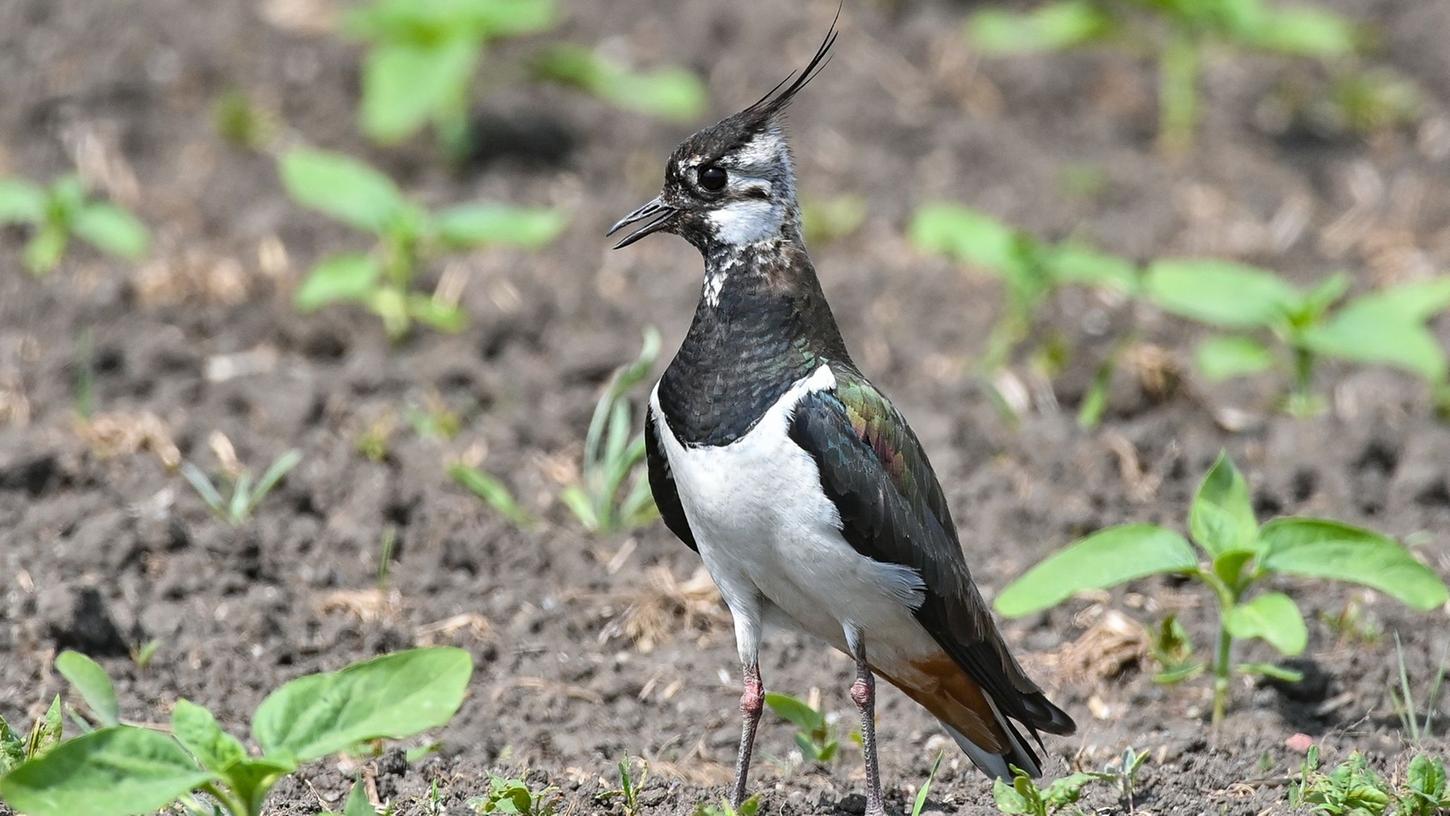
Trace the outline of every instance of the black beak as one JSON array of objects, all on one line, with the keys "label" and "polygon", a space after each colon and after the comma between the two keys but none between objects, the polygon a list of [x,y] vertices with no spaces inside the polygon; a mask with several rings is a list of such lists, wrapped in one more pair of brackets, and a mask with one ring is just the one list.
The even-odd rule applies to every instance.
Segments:
[{"label": "black beak", "polygon": [[646,224],[628,235],[615,245],[613,249],[620,249],[664,228],[672,216],[676,213],[676,209],[663,203],[660,197],[656,197],[617,222],[607,231],[606,236],[612,235],[624,227],[648,219]]}]

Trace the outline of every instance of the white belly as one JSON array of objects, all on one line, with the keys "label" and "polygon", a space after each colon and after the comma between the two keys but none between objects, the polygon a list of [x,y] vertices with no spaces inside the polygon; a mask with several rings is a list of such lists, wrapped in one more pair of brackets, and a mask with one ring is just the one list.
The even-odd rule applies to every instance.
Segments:
[{"label": "white belly", "polygon": [[[834,387],[834,377],[826,365],[796,384],[745,436],[726,446],[684,448],[669,430],[655,394],[652,398],[658,431],[686,517],[703,560],[735,617],[738,640],[758,639],[760,624],[779,615],[786,621],[846,652],[846,628],[861,632],[872,664],[896,663],[898,658],[929,653],[936,646],[911,613],[922,601],[922,581],[916,571],[861,556],[842,537],[837,509],[823,491],[816,462],[788,436],[789,419],[797,401],[807,393]],[[742,660],[754,655],[744,654],[754,645],[741,641]]]}]

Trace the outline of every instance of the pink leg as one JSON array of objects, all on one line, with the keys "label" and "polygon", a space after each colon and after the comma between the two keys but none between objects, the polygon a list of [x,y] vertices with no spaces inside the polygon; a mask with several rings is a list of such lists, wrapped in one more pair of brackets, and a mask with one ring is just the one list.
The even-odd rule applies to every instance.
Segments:
[{"label": "pink leg", "polygon": [[738,753],[735,780],[731,801],[733,807],[740,807],[745,798],[747,785],[747,780],[756,730],[764,705],[764,691],[757,664],[753,663],[743,669],[743,691],[740,704],[742,716],[742,730]]},{"label": "pink leg", "polygon": [[851,698],[861,714],[861,731],[866,777],[866,816],[884,816],[875,733],[874,713],[875,691],[875,678],[864,657],[864,648],[859,648],[856,660],[857,676],[850,689]]}]

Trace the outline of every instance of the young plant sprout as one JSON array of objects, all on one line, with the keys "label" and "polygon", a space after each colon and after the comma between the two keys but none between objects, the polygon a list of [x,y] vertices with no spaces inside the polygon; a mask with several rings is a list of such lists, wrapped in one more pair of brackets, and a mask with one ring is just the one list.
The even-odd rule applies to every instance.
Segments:
[{"label": "young plant sprout", "polygon": [[[1051,245],[982,213],[954,204],[936,203],[918,209],[909,227],[910,240],[920,249],[945,256],[963,264],[991,272],[1001,280],[1007,292],[1006,308],[993,330],[980,364],[987,374],[999,370],[1031,338],[1040,311],[1058,288],[1074,285],[1103,290],[1125,298],[1135,296],[1140,286],[1140,272],[1133,263],[1071,241]],[[1115,362],[1112,356],[1103,361],[1079,412],[1080,423],[1090,428],[1100,419]],[[1036,349],[1040,361],[1062,356],[1043,344]],[[1117,343],[1119,351],[1125,342]]]},{"label": "young plant sprout", "polygon": [[[1292,384],[1285,406],[1295,414],[1314,413],[1322,402],[1313,389],[1315,367],[1324,358],[1395,367],[1425,380],[1437,394],[1444,392],[1447,380],[1446,354],[1425,323],[1450,307],[1450,278],[1438,278],[1390,287],[1341,302],[1350,284],[1346,275],[1333,275],[1305,292],[1263,269],[1217,260],[1161,260],[1151,265],[1144,281],[1143,295],[1162,310],[1228,331],[1201,344],[1197,352],[1198,366],[1210,380],[1221,380],[1275,369],[1288,371]],[[1265,345],[1264,338],[1272,340],[1277,346]]]},{"label": "young plant sprout", "polygon": [[[240,740],[222,730],[209,710],[181,698],[172,710],[170,734],[149,728],[102,721],[102,727],[29,758],[0,778],[0,799],[18,811],[34,816],[116,816],[155,811],[197,793],[207,794],[228,816],[260,816],[271,787],[302,765],[373,740],[403,738],[447,723],[462,703],[472,668],[472,656],[458,648],[425,648],[396,653],[354,664],[336,672],[311,675],[286,683],[264,699],[252,717],[252,740],[261,748],[261,756],[249,754]],[[96,664],[71,659],[70,673],[82,677],[82,693],[99,694],[111,684]],[[110,703],[86,697],[93,711]]]},{"label": "young plant sprout", "polygon": [[229,497],[225,497],[214,482],[198,467],[189,461],[181,465],[181,474],[213,513],[220,519],[235,527],[246,524],[259,504],[303,458],[301,452],[294,449],[285,452],[272,462],[260,479],[254,483],[250,471],[242,468],[229,478],[231,490]]},{"label": "young plant sprout", "polygon": [[1445,582],[1393,540],[1374,532],[1327,520],[1293,517],[1278,518],[1261,525],[1254,514],[1246,481],[1225,454],[1220,456],[1204,479],[1189,508],[1188,527],[1195,548],[1177,531],[1149,524],[1129,524],[1103,529],[1049,556],[999,593],[994,606],[1005,616],[1018,617],[1057,605],[1081,590],[1108,588],[1154,574],[1176,574],[1193,578],[1210,589],[1218,607],[1219,631],[1212,667],[1214,678],[1213,722],[1216,726],[1224,717],[1233,672],[1263,674],[1295,681],[1298,674],[1270,664],[1232,664],[1233,641],[1258,637],[1289,657],[1301,653],[1307,645],[1307,629],[1296,602],[1284,592],[1262,590],[1262,585],[1280,574],[1336,580],[1368,586],[1421,611],[1433,610],[1450,599]]},{"label": "young plant sprout", "polygon": [[448,467],[448,472],[453,481],[468,490],[517,527],[526,529],[534,523],[533,517],[520,505],[510,489],[502,480],[480,469],[460,463],[456,463]]},{"label": "young plant sprout", "polygon": [[651,327],[645,330],[642,349],[637,359],[614,373],[596,404],[586,436],[580,482],[565,488],[559,497],[588,531],[608,533],[640,526],[655,517],[656,511],[642,464],[645,456],[645,440],[642,432],[637,432],[628,393],[648,376],[659,352],[660,338],[658,331]]},{"label": "young plant sprout", "polygon": [[36,719],[29,731],[23,736],[14,731],[4,718],[0,716],[0,778],[26,762],[43,756],[60,744],[63,738],[64,722],[64,709],[61,696],[57,695],[42,715]]},{"label": "young plant sprout", "polygon": [[972,43],[988,54],[1016,54],[1066,50],[1102,43],[1123,42],[1134,48],[1151,50],[1158,63],[1159,142],[1168,152],[1180,152],[1192,146],[1198,118],[1198,88],[1204,60],[1215,49],[1230,49],[1326,60],[1354,54],[1360,38],[1352,24],[1330,11],[1309,6],[1275,7],[1267,0],[1055,0],[1026,12],[987,9],[974,14],[967,29]]},{"label": "young plant sprout", "polygon": [[116,204],[89,200],[80,178],[67,174],[45,188],[17,179],[0,179],[0,225],[21,224],[30,226],[33,231],[23,250],[23,262],[32,274],[39,276],[54,270],[60,263],[72,238],[79,238],[104,253],[132,261],[140,259],[146,252],[150,238],[145,226],[130,213]]},{"label": "young plant sprout", "polygon": [[344,20],[343,32],[370,44],[362,72],[361,128],[372,140],[389,145],[409,138],[430,123],[446,153],[457,160],[468,151],[469,90],[485,45],[492,40],[532,33],[550,27],[556,19],[554,0],[378,0],[351,11]]},{"label": "young plant sprout", "polygon": [[1044,788],[1040,788],[1024,770],[1012,766],[1013,778],[1010,784],[1001,779],[995,779],[993,787],[993,797],[1000,813],[1027,816],[1051,816],[1076,803],[1081,797],[1085,788],[1101,780],[1101,774],[1080,772],[1055,780]]},{"label": "young plant sprout", "polygon": [[520,816],[555,816],[558,812],[560,797],[558,789],[552,786],[536,789],[523,779],[490,775],[487,795],[470,799],[468,803],[476,814],[516,814]]},{"label": "young plant sprout", "polygon": [[823,713],[808,703],[790,695],[776,692],[766,692],[764,701],[767,707],[784,719],[796,726],[795,742],[807,761],[823,764],[830,763],[839,753],[839,743],[834,734],[834,730]]},{"label": "young plant sprout", "polygon": [[430,295],[414,290],[424,264],[440,256],[486,246],[503,245],[537,248],[551,241],[564,227],[564,217],[550,210],[478,203],[458,205],[432,213],[407,200],[389,178],[357,160],[336,153],[299,149],[282,156],[279,172],[288,191],[295,201],[373,236],[376,242],[373,252],[330,255],[312,269],[295,294],[296,306],[306,312],[337,303],[359,303],[381,318],[390,338],[402,338],[416,321],[442,331],[457,332],[466,326],[466,315],[456,302],[457,292],[438,291]]},{"label": "young plant sprout", "polygon": [[699,117],[704,111],[707,99],[706,87],[695,74],[683,68],[669,67],[647,72],[633,72],[608,57],[582,46],[566,44],[548,48],[534,63],[534,72],[542,79],[577,88],[605,100],[618,107],[677,122],[689,122]]}]

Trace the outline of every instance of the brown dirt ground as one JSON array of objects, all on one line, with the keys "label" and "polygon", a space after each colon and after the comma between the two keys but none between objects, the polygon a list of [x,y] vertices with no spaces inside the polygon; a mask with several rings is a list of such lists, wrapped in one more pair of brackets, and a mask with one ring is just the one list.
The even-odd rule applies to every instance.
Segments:
[{"label": "brown dirt ground", "polygon": [[[0,714],[26,725],[62,684],[50,665],[60,647],[95,653],[117,678],[125,717],[159,721],[179,695],[206,704],[237,734],[264,693],[289,678],[423,642],[468,647],[478,667],[470,698],[432,757],[410,765],[396,750],[362,764],[400,813],[425,814],[436,781],[443,813],[465,813],[492,773],[522,773],[559,787],[569,813],[620,812],[596,797],[625,753],[649,759],[648,812],[681,813],[722,792],[737,735],[733,637],[713,591],[688,591],[699,562],[659,525],[605,539],[583,534],[553,499],[570,474],[598,387],[651,323],[676,343],[694,306],[699,261],[682,242],[658,239],[611,254],[600,232],[653,190],[663,157],[686,130],[519,79],[530,50],[556,37],[599,43],[644,65],[679,61],[707,77],[717,114],[751,101],[812,50],[836,4],[575,3],[559,32],[492,49],[478,94],[486,154],[464,173],[440,170],[426,138],[390,151],[366,146],[353,127],[358,49],[317,30],[321,2],[9,0],[0,6],[0,171],[45,180],[74,166],[156,228],[155,257],[136,269],[76,250],[58,273],[37,281],[19,267],[20,231],[0,234]],[[959,34],[965,3],[847,3],[838,58],[793,111],[793,133],[805,195],[865,194],[872,208],[862,231],[814,253],[855,356],[914,421],[949,495],[976,578],[989,596],[1038,558],[1083,532],[1129,519],[1178,524],[1197,479],[1222,447],[1247,471],[1261,514],[1317,514],[1377,527],[1406,541],[1442,574],[1450,574],[1450,429],[1432,419],[1422,388],[1384,371],[1326,369],[1333,410],[1311,421],[1264,414],[1264,382],[1212,392],[1193,378],[1167,399],[1152,398],[1130,370],[1119,377],[1104,426],[1082,433],[1071,416],[1093,361],[1074,363],[1057,394],[1064,407],[1005,424],[967,373],[999,303],[995,284],[910,250],[901,228],[914,206],[937,197],[967,201],[1049,237],[1077,232],[1130,257],[1203,253],[1269,264],[1301,280],[1343,267],[1363,286],[1446,269],[1450,248],[1450,7],[1428,0],[1343,0],[1334,5],[1384,32],[1383,59],[1422,85],[1428,108],[1418,125],[1362,141],[1269,126],[1262,99],[1305,67],[1225,57],[1210,68],[1200,149],[1176,163],[1155,154],[1149,65],[1114,52],[980,62]],[[1155,686],[1131,644],[1110,671],[1081,657],[1113,653],[1099,623],[1119,612],[1138,625],[1176,610],[1205,648],[1211,628],[1201,593],[1169,581],[1149,581],[1004,626],[1023,661],[1082,725],[1079,736],[1046,741],[1052,773],[1100,765],[1129,745],[1152,751],[1137,812],[1253,814],[1286,810],[1280,778],[1299,761],[1284,740],[1304,731],[1334,760],[1361,749],[1387,774],[1402,770],[1410,754],[1388,699],[1398,632],[1412,677],[1426,678],[1450,645],[1445,610],[1424,616],[1358,590],[1288,582],[1312,617],[1307,684],[1287,691],[1243,682],[1221,733],[1209,734],[1206,685]],[[497,199],[562,207],[573,219],[561,241],[536,255],[496,250],[463,258],[472,328],[455,337],[424,333],[391,348],[376,321],[342,309],[301,317],[288,305],[291,289],[313,258],[358,239],[287,201],[268,157],[227,146],[211,127],[212,100],[231,87],[253,94],[280,122],[281,138],[350,151],[383,165],[424,202]],[[134,431],[148,414],[184,457],[216,470],[207,437],[218,430],[254,465],[296,446],[307,458],[243,530],[217,523],[159,453],[125,439],[111,452],[83,435],[72,406],[80,337],[92,333],[95,409]],[[754,777],[769,814],[860,813],[859,753],[850,743],[829,769],[800,765],[787,724],[767,718]],[[762,667],[768,687],[820,698],[849,731],[848,662],[821,646],[786,634],[769,642]],[[925,712],[887,690],[880,711],[883,772],[899,810],[946,743]],[[464,454],[504,477],[545,523],[516,531],[446,479],[441,463]],[[339,804],[357,764],[331,760],[277,788],[268,812],[301,815]],[[993,813],[987,784],[951,749],[930,803],[944,812]],[[1086,295],[1065,295],[1054,320],[1088,347],[1129,316]],[[447,405],[463,426],[454,440],[424,439],[402,417],[407,406]],[[1192,334],[1165,318],[1139,315],[1141,335],[1183,366]],[[1372,642],[1344,641],[1322,621],[1356,601],[1385,634]],[[388,457],[372,463],[355,451],[364,428],[395,419]],[[386,591],[376,590],[379,542],[389,525],[399,534]],[[624,633],[630,607],[658,612],[651,643]],[[161,647],[144,671],[125,656],[129,646],[155,638]],[[1102,179],[1087,192],[1063,180],[1086,169]],[[1229,407],[1247,411],[1247,430],[1223,430]],[[1102,813],[1124,808],[1104,790],[1086,801]]]}]

